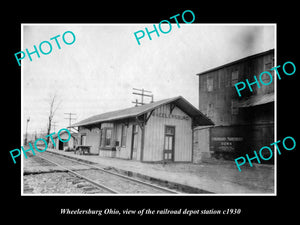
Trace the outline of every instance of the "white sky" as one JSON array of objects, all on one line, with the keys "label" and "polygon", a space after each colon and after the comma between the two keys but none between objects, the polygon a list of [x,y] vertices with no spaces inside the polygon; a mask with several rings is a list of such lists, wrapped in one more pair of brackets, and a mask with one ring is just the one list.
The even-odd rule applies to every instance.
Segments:
[{"label": "white sky", "polygon": [[[23,127],[26,127],[26,119],[30,117],[28,132],[46,130],[49,111],[49,98],[56,93],[61,104],[55,115],[56,127],[56,132],[61,128],[67,127],[69,123],[64,113],[71,112],[77,114],[74,123],[90,116],[110,111],[134,106],[133,102],[137,96],[132,95],[132,88],[143,88],[154,93],[154,101],[181,95],[198,108],[198,80],[196,74],[201,72],[244,57],[264,51],[275,48],[275,25],[227,25],[205,24],[186,24],[180,23],[180,29],[173,23],[171,32],[167,34],[160,33],[160,38],[153,32],[151,41],[147,36],[140,40],[141,45],[137,44],[133,33],[144,28],[152,29],[153,24],[92,24],[65,24],[61,25],[55,24],[23,24],[23,35],[22,52],[28,47],[29,53],[34,50],[33,45],[39,46],[42,41],[50,41],[53,48],[52,52],[48,55],[40,54],[40,58],[33,54],[31,63],[27,57],[22,61],[23,91]],[[49,38],[62,34],[67,31],[72,31],[77,38],[73,45],[66,45],[60,36],[58,39],[61,47],[60,51],[54,41]]]}]

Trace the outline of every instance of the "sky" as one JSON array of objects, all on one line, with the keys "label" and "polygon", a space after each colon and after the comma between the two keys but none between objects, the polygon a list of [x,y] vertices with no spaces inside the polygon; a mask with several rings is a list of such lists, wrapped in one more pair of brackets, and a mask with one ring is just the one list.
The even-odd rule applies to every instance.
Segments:
[{"label": "sky", "polygon": [[[132,88],[142,88],[153,92],[155,101],[181,95],[197,108],[199,99],[197,74],[204,71],[244,57],[275,48],[275,26],[271,24],[187,24],[181,23],[179,29],[176,24],[172,24],[172,30],[167,34],[160,33],[159,38],[155,33],[151,33],[152,41],[146,36],[140,40],[141,46],[137,42],[133,33],[140,30],[153,29],[153,24],[147,24],[22,24],[22,52],[26,49],[30,52],[34,51],[34,45],[38,48],[41,42],[48,41],[52,44],[52,52],[47,55],[40,54],[40,58],[35,54],[31,55],[33,61],[29,60],[28,55],[21,61],[22,81],[22,114],[23,131],[25,131],[26,121],[29,117],[28,129],[29,133],[46,131],[51,99],[55,94],[58,107],[53,120],[57,123],[54,132],[69,125],[66,113],[75,113],[73,123],[78,122],[90,116],[134,106],[132,102],[139,97],[132,94]],[[72,31],[76,38],[74,44],[68,45],[63,42],[62,35],[67,31]],[[49,39],[58,35],[57,39],[61,48],[59,50],[54,40]],[[67,42],[72,42],[72,37],[68,32],[65,36]],[[49,50],[47,44],[42,44],[45,52]]]}]

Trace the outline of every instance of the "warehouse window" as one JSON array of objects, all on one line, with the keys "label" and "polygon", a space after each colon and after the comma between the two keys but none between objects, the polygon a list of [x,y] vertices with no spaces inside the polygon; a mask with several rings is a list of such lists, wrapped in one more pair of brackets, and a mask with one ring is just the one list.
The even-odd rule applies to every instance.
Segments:
[{"label": "warehouse window", "polygon": [[219,88],[221,88],[225,86],[225,82],[224,75],[223,73],[219,73]]},{"label": "warehouse window", "polygon": [[269,74],[265,73],[261,76],[262,83],[263,82],[264,84],[268,84],[272,81],[270,80],[274,78],[271,78]]},{"label": "warehouse window", "polygon": [[199,82],[200,80],[200,86],[199,84],[200,88],[200,91],[206,91],[206,85],[207,81],[206,83],[207,78],[204,76],[200,76]]},{"label": "warehouse window", "polygon": [[209,92],[213,91],[213,78],[211,77],[207,77],[207,91]]},{"label": "warehouse window", "polygon": [[[264,73],[261,77],[262,82],[266,84],[270,84],[274,79],[274,72],[269,70],[273,67],[273,63],[271,62],[267,62],[269,63],[265,63],[264,67],[265,67],[264,69],[270,73],[271,73],[271,77],[270,74]],[[270,93],[274,92],[274,84],[270,85],[264,86],[264,92],[266,93]]]},{"label": "warehouse window", "polygon": [[207,115],[209,118],[213,118],[214,114],[214,104],[213,103],[209,103],[207,109]]},{"label": "warehouse window", "polygon": [[272,62],[269,62],[265,64],[265,68],[264,69],[265,71],[269,71],[273,66],[272,67]]},{"label": "warehouse window", "polygon": [[[265,83],[269,83],[271,81],[271,77],[266,73],[264,73],[261,77],[262,81]],[[264,69],[272,74],[272,78],[273,76],[273,71],[270,71],[270,70],[272,67],[272,62],[268,62],[270,63],[266,63],[264,67],[265,67]]]},{"label": "warehouse window", "polygon": [[238,75],[238,70],[236,70],[232,72],[231,75],[231,86],[234,86],[238,81],[238,77],[239,73]]},{"label": "warehouse window", "polygon": [[226,70],[225,79],[225,87],[230,87],[231,81],[231,74],[227,71]]},{"label": "warehouse window", "polygon": [[122,125],[121,136],[121,147],[126,147],[126,143],[127,133],[127,126],[126,125]]}]

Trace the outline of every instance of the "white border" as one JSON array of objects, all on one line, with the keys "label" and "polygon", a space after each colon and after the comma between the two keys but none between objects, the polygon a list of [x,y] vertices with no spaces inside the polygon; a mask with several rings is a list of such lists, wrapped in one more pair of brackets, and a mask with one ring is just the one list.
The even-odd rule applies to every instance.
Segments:
[{"label": "white border", "polygon": [[[274,93],[275,97],[274,112],[274,129],[274,142],[278,141],[277,140],[277,75],[274,84]],[[274,159],[274,186],[274,195],[277,196],[277,151],[275,151],[275,146],[274,148],[274,152],[276,153]],[[274,66],[277,66],[277,24],[275,24],[274,29],[275,27],[274,38],[274,46],[275,44],[274,51]],[[274,79],[275,77],[275,71],[274,73]]]},{"label": "white border", "polygon": [[[277,196],[277,152],[273,151],[276,152],[274,159],[274,193],[256,193],[234,194],[172,194],[23,194],[23,161],[24,155],[21,156],[21,196],[94,196],[92,197],[99,196],[174,196],[224,196]],[[274,66],[277,66],[277,23],[228,23],[224,24],[220,23],[195,23],[191,24],[181,24],[179,25],[198,26],[254,26],[274,26]],[[45,25],[50,26],[107,26],[133,25],[137,25],[152,24],[150,23],[129,23],[123,24],[115,23],[111,24],[101,23],[68,23],[70,24],[62,23],[41,23],[43,24],[35,23],[21,23],[21,49],[24,49],[23,42],[23,26],[41,26]],[[24,64],[21,64],[21,143],[23,147],[23,122],[24,118],[23,111],[23,69]],[[275,102],[274,107],[275,113],[274,121],[275,119],[274,127],[275,125],[274,134],[274,142],[278,141],[277,140],[277,78],[275,79],[274,88]]]}]

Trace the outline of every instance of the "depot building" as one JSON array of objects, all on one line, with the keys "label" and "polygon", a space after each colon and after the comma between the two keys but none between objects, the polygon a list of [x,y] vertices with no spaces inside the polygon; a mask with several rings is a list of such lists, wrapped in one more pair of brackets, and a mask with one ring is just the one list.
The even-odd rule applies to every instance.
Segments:
[{"label": "depot building", "polygon": [[213,125],[213,122],[186,100],[180,96],[178,97],[170,98],[147,104],[93,116],[72,125],[72,127],[78,127],[78,145],[90,146],[90,153],[106,157],[112,157],[135,160],[146,162],[158,162],[162,161],[181,162],[193,162],[193,127]]}]

